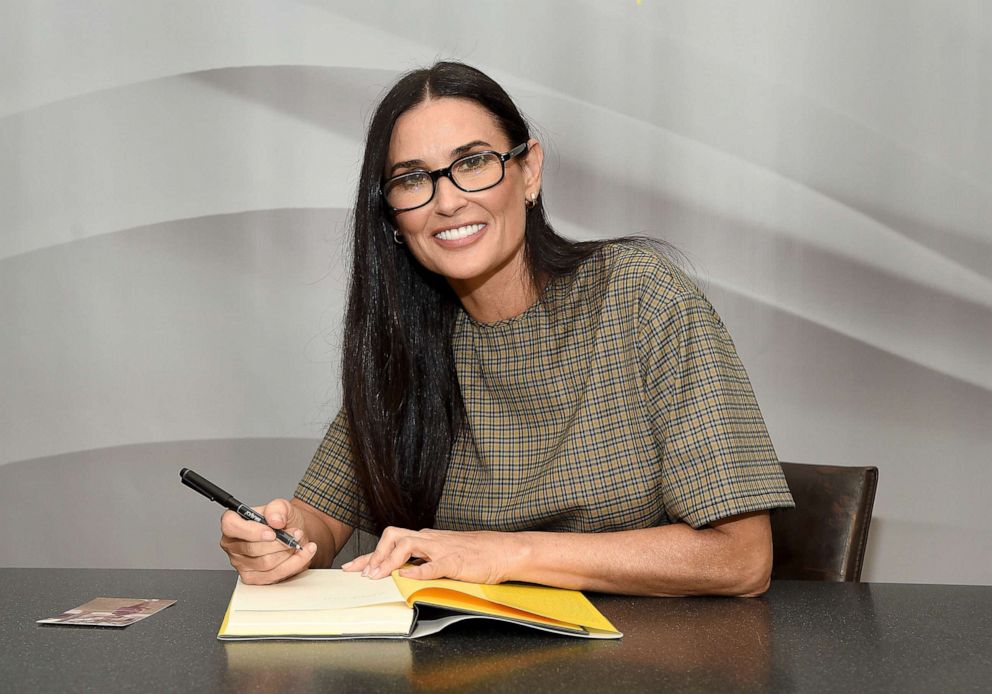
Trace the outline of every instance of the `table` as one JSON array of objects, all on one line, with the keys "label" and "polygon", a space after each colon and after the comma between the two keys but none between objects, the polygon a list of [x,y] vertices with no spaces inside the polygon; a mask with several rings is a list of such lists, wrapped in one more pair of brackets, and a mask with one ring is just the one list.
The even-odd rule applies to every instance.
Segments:
[{"label": "table", "polygon": [[[234,572],[176,570],[0,569],[0,692],[109,691],[206,691],[229,692],[387,691],[628,692],[653,691],[987,691],[992,684],[992,587],[778,581],[759,599],[704,598],[658,599],[589,595],[626,636],[620,641],[595,642],[554,636],[510,625],[471,620],[419,641],[283,642],[218,642],[215,635],[235,581]],[[174,606],[124,629],[36,625],[37,619],[53,616],[98,596],[177,599]]]}]

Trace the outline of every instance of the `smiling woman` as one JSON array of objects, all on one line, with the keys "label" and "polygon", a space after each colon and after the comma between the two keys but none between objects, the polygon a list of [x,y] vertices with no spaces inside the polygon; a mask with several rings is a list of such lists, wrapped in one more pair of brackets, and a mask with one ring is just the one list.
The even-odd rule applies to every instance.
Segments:
[{"label": "smiling woman", "polygon": [[[511,144],[489,112],[473,100],[443,97],[429,99],[401,115],[392,128],[386,172],[405,171],[385,183],[386,199],[400,198],[392,213],[398,234],[404,239],[418,263],[445,278],[472,317],[489,322],[517,315],[537,300],[538,290],[529,278],[524,257],[525,201],[536,197],[540,189],[543,153],[537,140]],[[396,187],[413,178],[419,190],[398,192]]]},{"label": "smiling woman", "polygon": [[767,510],[793,504],[743,367],[719,316],[694,284],[653,245],[636,239],[574,243],[557,235],[546,220],[541,193],[543,150],[506,92],[480,71],[454,62],[405,74],[379,104],[369,129],[355,212],[353,265],[345,332],[342,406],[291,501],[276,499],[261,509],[273,528],[289,528],[306,548],[288,551],[267,527],[224,514],[221,544],[246,583],[272,583],[314,565],[327,566],[356,528],[382,535],[376,549],[343,567],[379,579],[413,558],[425,560],[403,574],[421,578],[445,576],[479,582],[520,580],[564,587],[636,594],[759,594],[769,585],[771,544]]}]

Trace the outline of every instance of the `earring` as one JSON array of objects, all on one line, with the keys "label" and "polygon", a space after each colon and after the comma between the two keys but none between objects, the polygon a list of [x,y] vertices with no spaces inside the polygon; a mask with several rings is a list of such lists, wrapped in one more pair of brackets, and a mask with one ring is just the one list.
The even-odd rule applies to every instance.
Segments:
[{"label": "earring", "polygon": [[525,207],[529,209],[533,208],[536,205],[537,193],[531,193],[529,199],[525,199]]},{"label": "earring", "polygon": [[398,232],[395,228],[392,233],[393,233],[393,238],[394,242],[398,245],[405,245],[405,242],[402,236]]}]

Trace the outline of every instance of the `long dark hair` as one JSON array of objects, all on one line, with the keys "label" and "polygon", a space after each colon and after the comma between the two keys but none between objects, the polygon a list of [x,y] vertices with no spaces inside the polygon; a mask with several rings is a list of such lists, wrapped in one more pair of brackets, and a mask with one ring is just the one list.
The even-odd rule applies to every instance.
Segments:
[{"label": "long dark hair", "polygon": [[[444,278],[423,268],[403,246],[394,243],[392,222],[379,193],[393,127],[400,115],[429,98],[454,97],[473,100],[489,111],[512,145],[528,141],[531,135],[526,121],[505,91],[483,72],[458,62],[439,62],[429,68],[412,71],[402,77],[380,102],[369,125],[354,214],[353,258],[343,348],[343,390],[356,473],[366,495],[377,533],[389,524],[414,529],[432,527],[444,483],[451,447],[463,424],[464,408],[457,380],[450,336],[461,303]],[[526,213],[525,258],[535,288],[553,278],[570,273],[605,242],[573,242],[556,235],[546,218],[541,197]]]}]

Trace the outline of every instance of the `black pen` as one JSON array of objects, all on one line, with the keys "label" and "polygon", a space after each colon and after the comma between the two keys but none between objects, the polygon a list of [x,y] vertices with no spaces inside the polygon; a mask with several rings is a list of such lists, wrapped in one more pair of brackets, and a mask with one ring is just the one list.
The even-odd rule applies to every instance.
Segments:
[{"label": "black pen", "polygon": [[[211,500],[215,501],[236,513],[244,519],[268,525],[266,518],[250,507],[241,502],[225,491],[188,468],[182,468],[179,473],[182,483]],[[277,539],[296,551],[304,549],[293,536],[281,529],[273,529]]]}]

